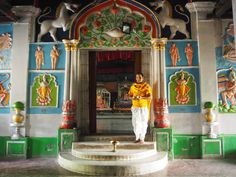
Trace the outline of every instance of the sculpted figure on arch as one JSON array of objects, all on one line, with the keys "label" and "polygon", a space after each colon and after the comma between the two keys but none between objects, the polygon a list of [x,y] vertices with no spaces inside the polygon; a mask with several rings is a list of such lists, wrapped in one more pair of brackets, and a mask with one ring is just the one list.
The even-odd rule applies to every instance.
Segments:
[{"label": "sculpted figure on arch", "polygon": [[186,36],[186,38],[190,38],[189,32],[187,30],[186,26],[189,22],[189,17],[185,14],[176,9],[179,7],[182,11],[182,7],[180,5],[176,5],[175,7],[175,11],[180,14],[186,17],[187,19],[187,21],[181,20],[183,19],[173,18],[172,15],[172,8],[170,4],[167,0],[157,0],[153,2],[148,3],[153,7],[154,7],[154,10],[161,8],[160,12],[157,15],[157,16],[163,29],[165,26],[169,26],[171,32],[170,39],[173,39],[175,36],[177,31],[178,31]]},{"label": "sculpted figure on arch", "polygon": [[[63,28],[63,31],[66,31],[68,28],[68,23],[72,21],[73,15],[69,16],[68,11],[75,13],[75,9],[76,11],[79,6],[78,4],[67,3],[63,2],[57,7],[56,14],[56,19],[52,20],[45,20],[41,22],[39,20],[43,17],[49,14],[51,11],[50,7],[45,9],[43,14],[40,15],[38,19],[38,24],[40,24],[40,32],[38,35],[37,41],[40,42],[42,37],[43,36],[49,32],[54,41],[58,41],[57,40],[56,34],[57,28]],[[49,11],[45,13],[46,10],[49,9]]]}]

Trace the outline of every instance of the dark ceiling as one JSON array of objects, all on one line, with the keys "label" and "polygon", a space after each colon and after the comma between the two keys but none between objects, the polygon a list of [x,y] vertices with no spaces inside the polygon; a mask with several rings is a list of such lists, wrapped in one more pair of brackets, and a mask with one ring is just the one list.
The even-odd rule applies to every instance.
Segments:
[{"label": "dark ceiling", "polygon": [[[28,5],[32,5],[41,9],[41,10],[48,6],[53,7],[57,7],[57,6],[62,0],[0,0],[0,23],[17,21],[19,17],[17,17],[13,12],[12,14],[11,8],[14,6]],[[221,18],[231,18],[233,17],[232,12],[232,1],[230,0],[210,0],[216,2],[215,9],[213,13],[214,14],[208,14],[212,17]],[[65,1],[70,2],[72,1],[76,3],[81,4],[81,7],[95,0],[64,0]],[[169,0],[170,4],[180,4],[184,6],[187,2],[192,1],[190,0],[178,0],[177,3],[176,2],[176,0]],[[137,0],[140,2],[148,6],[148,2],[154,1],[152,0]],[[105,0],[96,0],[98,3],[103,1]],[[191,0],[194,1],[198,1],[196,0]],[[202,0],[197,0],[200,1],[204,1]]]}]

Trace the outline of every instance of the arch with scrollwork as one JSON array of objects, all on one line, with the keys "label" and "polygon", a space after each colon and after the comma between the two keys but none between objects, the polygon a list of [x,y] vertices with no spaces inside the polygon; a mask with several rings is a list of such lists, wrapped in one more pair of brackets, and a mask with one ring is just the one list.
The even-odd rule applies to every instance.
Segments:
[{"label": "arch with scrollwork", "polygon": [[85,7],[75,16],[70,29],[70,39],[79,39],[79,48],[116,47],[151,47],[151,38],[161,38],[161,29],[159,21],[156,15],[149,8],[138,2],[133,0],[109,0],[97,5],[93,2]]}]

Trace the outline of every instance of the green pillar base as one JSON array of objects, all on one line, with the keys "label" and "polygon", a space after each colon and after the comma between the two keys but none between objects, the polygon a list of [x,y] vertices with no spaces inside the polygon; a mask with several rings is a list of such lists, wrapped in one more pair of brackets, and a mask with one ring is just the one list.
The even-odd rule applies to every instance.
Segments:
[{"label": "green pillar base", "polygon": [[71,150],[72,146],[72,142],[76,142],[78,139],[79,134],[79,130],[77,129],[58,129],[58,144],[59,148],[58,146],[59,151],[64,151]]},{"label": "green pillar base", "polygon": [[173,142],[172,140],[173,136],[172,132],[172,128],[153,128],[153,135],[154,139],[156,142],[156,148],[158,152],[164,151],[169,153],[168,154],[169,160],[172,160],[173,158],[173,147],[172,142]]}]

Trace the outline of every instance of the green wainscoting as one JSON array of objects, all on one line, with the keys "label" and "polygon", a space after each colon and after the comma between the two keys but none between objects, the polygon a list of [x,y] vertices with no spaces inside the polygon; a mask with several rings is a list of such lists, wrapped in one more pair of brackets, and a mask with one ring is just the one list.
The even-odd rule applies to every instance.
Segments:
[{"label": "green wainscoting", "polygon": [[[171,135],[171,131],[166,129],[159,129],[154,131],[154,134],[159,141],[157,145],[157,149],[161,151],[163,150],[170,151],[173,149],[174,159],[183,158],[208,158],[208,155],[215,155],[216,158],[220,156],[226,158],[236,158],[236,134],[228,135],[222,135],[216,139],[209,139],[205,136],[199,135],[195,135],[177,134]],[[59,151],[59,147],[63,141],[58,141],[58,137],[27,137],[27,158],[38,157],[56,157]],[[19,143],[12,143],[12,141],[18,141],[5,136],[6,137],[0,137],[0,158],[9,156],[9,155],[25,157],[24,145]],[[64,138],[66,142],[66,146],[63,148],[67,149],[71,143],[67,143],[72,141],[71,137],[68,138],[66,133]],[[7,152],[7,141],[9,147]],[[218,146],[221,144],[223,146]],[[221,147],[222,153],[220,150]]]},{"label": "green wainscoting", "polygon": [[174,154],[174,158],[179,158],[190,159],[201,158],[201,152],[200,139],[201,135],[175,135],[173,136]]},{"label": "green wainscoting", "polygon": [[29,144],[28,151],[29,157],[47,157],[52,156],[56,157],[57,155],[58,149],[57,140],[56,136],[55,138],[53,137],[33,137],[29,138]]},{"label": "green wainscoting", "polygon": [[225,135],[223,136],[224,138],[224,143],[223,141],[224,150],[224,154],[225,158],[236,158],[236,135]]},{"label": "green wainscoting", "polygon": [[0,157],[5,157],[6,155],[6,144],[7,140],[10,140],[10,137],[0,137]]},{"label": "green wainscoting", "polygon": [[21,138],[18,140],[11,140],[11,137],[0,137],[0,158],[3,157],[21,157],[25,158],[40,157],[56,157],[58,152],[58,148],[57,139],[56,137],[33,137]]}]

